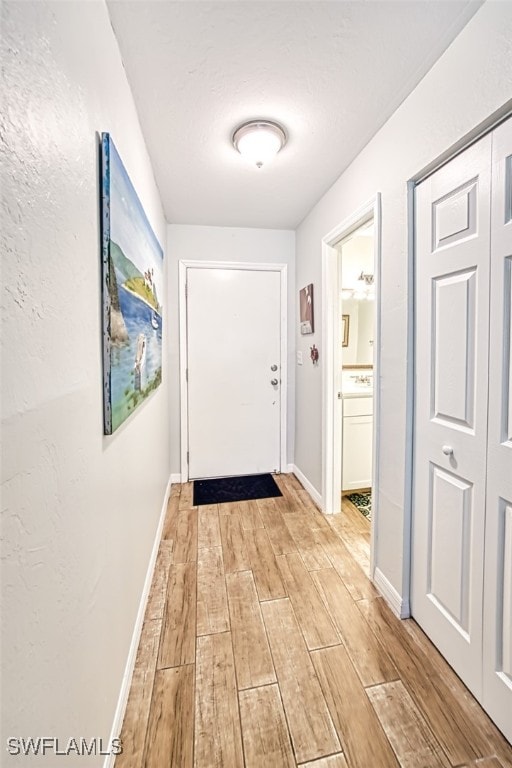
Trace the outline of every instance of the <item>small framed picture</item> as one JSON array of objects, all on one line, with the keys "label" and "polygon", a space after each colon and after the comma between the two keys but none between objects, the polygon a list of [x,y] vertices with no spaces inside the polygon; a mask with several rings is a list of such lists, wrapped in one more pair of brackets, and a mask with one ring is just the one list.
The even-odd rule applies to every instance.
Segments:
[{"label": "small framed picture", "polygon": [[349,341],[349,332],[350,314],[342,314],[342,347],[348,347]]},{"label": "small framed picture", "polygon": [[314,332],[314,317],[313,294],[313,284],[310,284],[300,290],[300,330],[302,335],[311,334]]}]

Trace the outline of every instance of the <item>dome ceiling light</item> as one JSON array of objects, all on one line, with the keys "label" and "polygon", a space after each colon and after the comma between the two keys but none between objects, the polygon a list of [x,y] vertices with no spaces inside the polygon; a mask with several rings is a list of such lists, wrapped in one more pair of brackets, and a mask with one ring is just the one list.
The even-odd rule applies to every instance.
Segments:
[{"label": "dome ceiling light", "polygon": [[253,120],[240,125],[234,132],[232,138],[233,145],[243,157],[260,168],[273,159],[286,143],[287,137],[283,128],[277,123],[267,120]]}]

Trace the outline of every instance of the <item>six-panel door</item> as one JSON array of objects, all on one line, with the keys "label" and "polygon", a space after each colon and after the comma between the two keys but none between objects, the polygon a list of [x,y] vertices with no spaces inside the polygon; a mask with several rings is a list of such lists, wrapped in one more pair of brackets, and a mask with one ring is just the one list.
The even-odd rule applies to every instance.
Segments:
[{"label": "six-panel door", "polygon": [[493,131],[492,142],[491,270],[489,385],[489,410],[486,521],[485,537],[483,699],[484,706],[508,738],[512,742],[512,351],[511,347],[512,325],[512,119]]},{"label": "six-panel door", "polygon": [[415,414],[413,526],[412,613],[510,741],[512,737],[512,123],[510,119],[417,186],[415,201],[415,295],[416,317],[415,342]]},{"label": "six-panel door", "polygon": [[416,191],[416,358],[412,611],[414,616],[475,695],[480,696],[482,687],[482,618],[486,471],[489,308],[490,161],[491,137],[487,136],[420,184]]}]

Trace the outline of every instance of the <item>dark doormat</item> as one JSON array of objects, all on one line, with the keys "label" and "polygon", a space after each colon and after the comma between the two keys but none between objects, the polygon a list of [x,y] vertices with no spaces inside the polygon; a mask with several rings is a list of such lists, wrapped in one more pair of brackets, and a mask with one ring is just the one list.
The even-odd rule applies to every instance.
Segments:
[{"label": "dark doormat", "polygon": [[198,480],[194,481],[193,498],[193,506],[224,503],[282,496],[281,492],[270,473],[257,475],[239,476],[214,479]]}]

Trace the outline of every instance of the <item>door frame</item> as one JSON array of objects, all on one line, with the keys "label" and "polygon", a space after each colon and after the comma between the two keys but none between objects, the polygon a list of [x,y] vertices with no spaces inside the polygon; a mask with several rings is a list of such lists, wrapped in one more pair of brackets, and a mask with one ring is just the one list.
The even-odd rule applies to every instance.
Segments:
[{"label": "door frame", "polygon": [[189,467],[187,457],[189,448],[188,443],[188,396],[187,379],[188,357],[187,332],[187,269],[229,269],[233,270],[278,272],[280,276],[280,342],[281,364],[280,409],[280,473],[287,467],[287,397],[288,365],[287,354],[288,350],[287,337],[287,265],[283,263],[273,263],[233,262],[193,260],[179,260],[178,266],[179,278],[179,346],[180,362],[179,366],[180,374],[180,446],[181,468],[181,482],[189,482]]},{"label": "door frame", "polygon": [[374,231],[375,334],[374,343],[374,355],[373,436],[372,493],[373,505],[371,527],[371,578],[374,571],[374,552],[378,526],[379,479],[380,378],[381,281],[381,194],[379,192],[322,238],[322,344],[324,351],[323,359],[322,452],[322,511],[327,514],[337,514],[341,508],[342,434],[343,430],[341,390],[341,325],[339,321],[340,296],[339,273],[338,265],[340,256],[335,246],[366,222],[373,219]]}]

